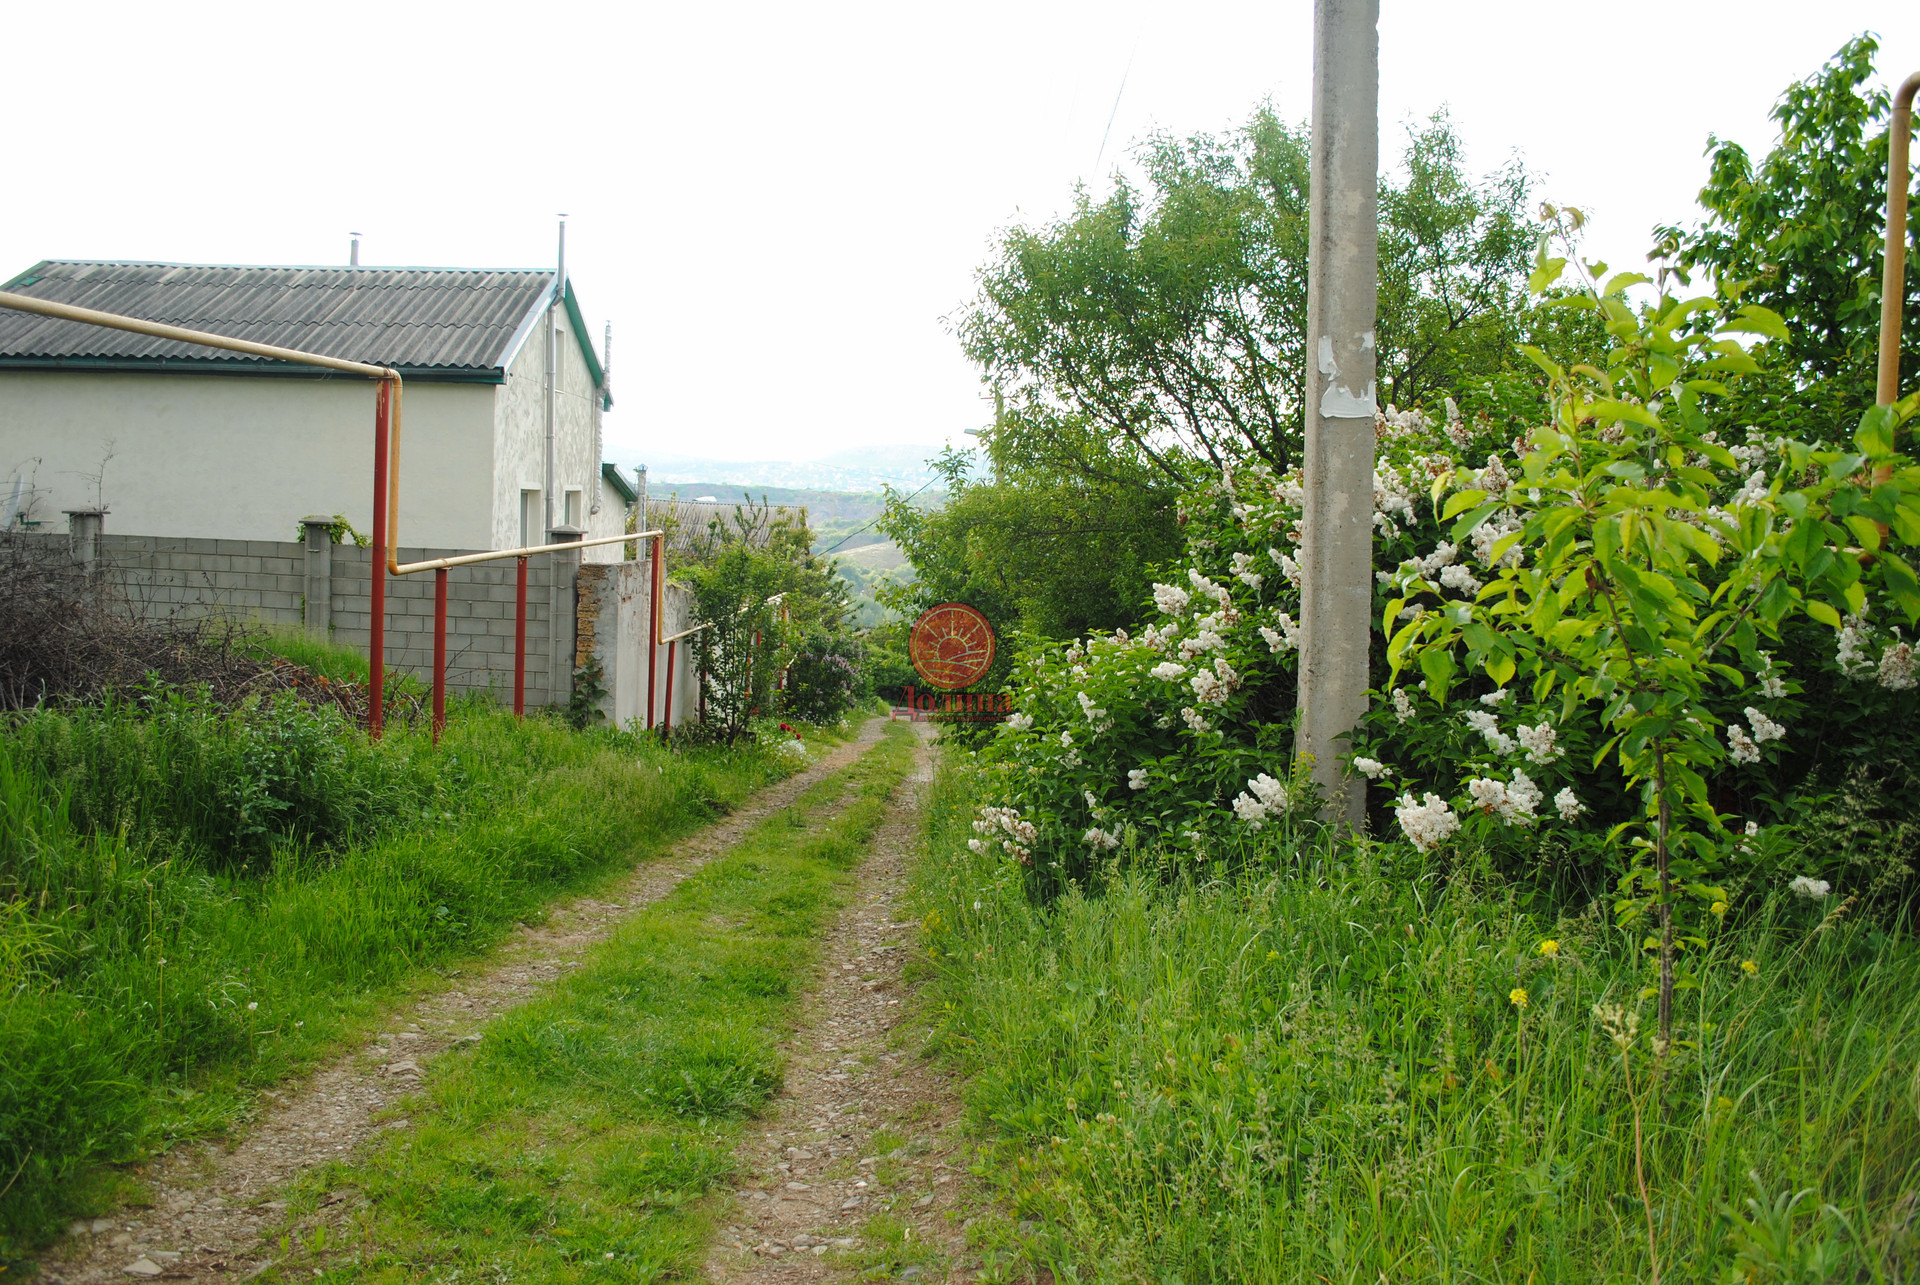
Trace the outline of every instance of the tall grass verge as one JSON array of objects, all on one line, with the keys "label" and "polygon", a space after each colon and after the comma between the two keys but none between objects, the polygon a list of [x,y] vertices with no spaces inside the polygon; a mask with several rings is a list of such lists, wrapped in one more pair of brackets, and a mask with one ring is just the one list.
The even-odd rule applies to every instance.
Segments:
[{"label": "tall grass verge", "polygon": [[1519,890],[1373,846],[1302,842],[1243,874],[1155,876],[1145,861],[1094,898],[1072,891],[1048,907],[1025,899],[1017,870],[966,848],[978,788],[964,757],[948,756],[937,783],[920,882],[938,1034],[967,1070],[970,1120],[990,1144],[984,1173],[1041,1229],[1030,1249],[1064,1280],[1170,1282],[1910,1280],[1920,1262],[1920,955],[1909,933],[1855,920],[1851,909],[1776,895],[1721,930],[1697,958],[1699,988],[1682,993],[1673,1048],[1654,1047],[1649,962],[1639,935],[1615,929],[1607,904],[1527,913]]},{"label": "tall grass verge", "polygon": [[578,733],[545,716],[518,720],[480,699],[455,706],[438,752],[420,729],[398,728],[376,746],[334,712],[283,698],[226,710],[177,691],[153,689],[127,701],[26,714],[0,733],[0,1152],[0,1261],[27,1252],[72,1214],[97,1212],[115,1183],[112,1164],[240,1120],[256,1088],[313,1063],[426,971],[480,952],[551,898],[645,857],[798,765],[752,745],[669,754],[654,741],[605,730]]}]

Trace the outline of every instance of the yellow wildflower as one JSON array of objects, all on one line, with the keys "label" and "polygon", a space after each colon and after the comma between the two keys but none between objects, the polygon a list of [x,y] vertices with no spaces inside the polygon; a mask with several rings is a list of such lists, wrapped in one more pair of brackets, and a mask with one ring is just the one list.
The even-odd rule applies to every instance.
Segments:
[{"label": "yellow wildflower", "polygon": [[1268,950],[1266,957],[1266,961],[1270,963],[1276,961],[1280,958],[1279,953],[1275,950]]},{"label": "yellow wildflower", "polygon": [[1523,1009],[1529,1005],[1529,997],[1526,990],[1519,988],[1514,988],[1509,995],[1510,1002],[1515,1006]]},{"label": "yellow wildflower", "polygon": [[1541,956],[1552,958],[1557,957],[1560,948],[1557,939],[1547,939],[1540,942],[1538,952]]},{"label": "yellow wildflower", "polygon": [[1759,971],[1759,967],[1755,961],[1748,959],[1742,962],[1740,966],[1743,973],[1749,976],[1756,976]]},{"label": "yellow wildflower", "polygon": [[1710,912],[1716,917],[1723,917],[1728,910],[1728,906],[1725,901],[1715,900],[1710,907]]}]

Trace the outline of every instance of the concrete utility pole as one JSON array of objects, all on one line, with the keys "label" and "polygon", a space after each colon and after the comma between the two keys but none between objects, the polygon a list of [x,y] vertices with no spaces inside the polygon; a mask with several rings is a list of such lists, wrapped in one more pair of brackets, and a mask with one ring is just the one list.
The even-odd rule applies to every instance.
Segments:
[{"label": "concrete utility pole", "polygon": [[1366,710],[1372,591],[1372,478],[1375,454],[1378,128],[1378,0],[1315,0],[1311,189],[1304,479],[1302,633],[1296,752],[1311,761],[1311,777],[1326,799],[1325,816],[1358,826],[1364,817],[1365,789],[1346,772],[1347,735]]}]

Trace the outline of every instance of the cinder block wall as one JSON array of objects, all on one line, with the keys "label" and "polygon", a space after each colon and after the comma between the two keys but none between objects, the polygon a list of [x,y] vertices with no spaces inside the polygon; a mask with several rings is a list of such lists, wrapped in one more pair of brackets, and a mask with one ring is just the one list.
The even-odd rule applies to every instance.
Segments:
[{"label": "cinder block wall", "polygon": [[[154,617],[216,613],[294,629],[303,627],[308,549],[303,543],[135,536],[104,533],[98,541],[98,573],[143,614]],[[508,561],[453,568],[449,573],[448,686],[453,692],[494,691],[505,702],[512,694],[516,563]],[[567,703],[572,673],[551,674],[550,655],[573,656],[575,614],[570,555],[536,555],[529,563],[526,688],[528,706]],[[428,572],[387,579],[387,665],[431,681],[434,575]],[[369,641],[371,549],[347,544],[331,546],[330,638],[365,653]],[[559,639],[552,638],[552,587],[557,568],[564,579]],[[456,555],[466,550],[401,548],[402,563]],[[28,537],[68,546],[67,534]]]},{"label": "cinder block wall", "polygon": [[[503,703],[511,701],[514,657],[516,561],[505,560],[450,569],[448,593],[447,670],[449,691],[494,691]],[[387,663],[431,679],[433,649],[434,572],[386,578]],[[530,706],[567,704],[571,689],[571,672],[550,679],[551,591],[556,566],[567,566],[566,555],[537,555],[529,560],[526,659],[526,703]],[[372,549],[340,544],[333,548],[331,621],[334,640],[364,651],[369,644]],[[563,595],[561,655],[571,654],[572,584],[565,584]],[[401,564],[458,555],[462,550],[401,548]]]}]

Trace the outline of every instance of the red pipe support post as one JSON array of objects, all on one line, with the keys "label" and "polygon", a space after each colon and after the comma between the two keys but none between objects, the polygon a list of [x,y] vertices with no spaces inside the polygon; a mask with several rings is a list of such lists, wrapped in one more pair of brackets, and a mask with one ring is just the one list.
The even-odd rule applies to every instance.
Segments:
[{"label": "red pipe support post", "polygon": [[445,709],[448,591],[448,570],[440,567],[435,575],[434,635],[432,710],[432,736],[436,746],[445,724]]},{"label": "red pipe support post", "polygon": [[650,730],[655,726],[656,676],[657,655],[662,632],[660,616],[663,598],[661,581],[663,568],[662,537],[655,537],[652,542],[650,562],[650,620],[648,632],[647,699],[646,727]]},{"label": "red pipe support post", "polygon": [[389,414],[391,401],[391,382],[383,380],[378,386],[376,397],[372,531],[372,552],[370,557],[369,734],[376,741],[383,734],[383,714],[386,550],[387,524]]},{"label": "red pipe support post", "polygon": [[528,557],[522,556],[517,559],[516,587],[515,654],[513,697],[513,710],[516,716],[524,716],[527,606],[528,596]]},{"label": "red pipe support post", "polygon": [[670,734],[672,725],[671,719],[674,692],[673,681],[677,641],[670,641],[667,646],[666,685],[662,727],[662,739],[666,740]]}]

